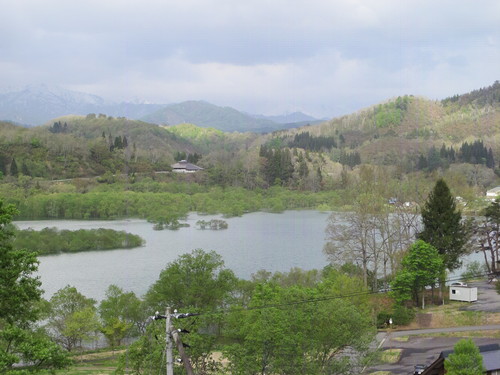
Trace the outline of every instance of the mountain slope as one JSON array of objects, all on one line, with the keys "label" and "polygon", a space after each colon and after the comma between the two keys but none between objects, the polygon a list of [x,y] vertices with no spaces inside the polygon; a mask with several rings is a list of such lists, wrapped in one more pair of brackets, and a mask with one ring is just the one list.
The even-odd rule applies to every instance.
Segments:
[{"label": "mountain slope", "polygon": [[301,112],[294,112],[289,114],[269,116],[263,115],[252,115],[252,117],[261,119],[265,119],[281,124],[304,123],[308,123],[322,121]]},{"label": "mountain slope", "polygon": [[477,141],[483,142],[486,149],[491,149],[495,160],[500,161],[500,83],[496,82],[491,86],[440,101],[429,100],[421,97],[407,96],[395,98],[348,115],[332,119],[318,125],[311,125],[296,129],[285,130],[274,134],[274,142],[286,146],[297,144],[296,139],[308,140],[311,144],[321,142],[325,136],[330,143],[336,145],[329,149],[332,159],[338,159],[341,152],[359,154],[362,163],[385,165],[396,165],[408,171],[416,167],[419,157],[434,157],[430,154],[441,151],[443,145],[458,151],[466,141],[471,144]]},{"label": "mountain slope", "polygon": [[0,170],[5,176],[10,169],[12,161],[26,169],[25,175],[47,178],[64,178],[87,177],[101,175],[107,171],[114,173],[150,172],[154,170],[168,170],[174,160],[173,155],[179,151],[190,153],[200,153],[199,148],[188,141],[156,125],[133,120],[104,116],[87,115],[89,116],[67,116],[59,118],[53,124],[28,128],[0,121],[0,128],[2,135],[0,139]]},{"label": "mountain slope", "polygon": [[142,118],[142,120],[158,124],[169,125],[175,125],[183,123],[190,123],[202,127],[207,128],[211,127],[226,132],[234,132],[232,131],[245,132],[249,131],[256,132],[266,132],[275,130],[281,128],[280,124],[264,119],[257,119],[229,107],[220,107],[204,101],[187,101],[181,103],[168,105],[161,109],[153,113]]},{"label": "mountain slope", "polygon": [[162,105],[154,104],[130,103],[117,103],[109,102],[98,96],[74,91],[67,90],[57,87],[50,87],[46,85],[31,85],[20,91],[0,94],[0,120],[6,120],[30,126],[41,125],[55,118],[71,114],[80,115],[86,115],[90,113],[103,113],[113,116],[127,117],[133,119],[137,119],[158,109]]}]

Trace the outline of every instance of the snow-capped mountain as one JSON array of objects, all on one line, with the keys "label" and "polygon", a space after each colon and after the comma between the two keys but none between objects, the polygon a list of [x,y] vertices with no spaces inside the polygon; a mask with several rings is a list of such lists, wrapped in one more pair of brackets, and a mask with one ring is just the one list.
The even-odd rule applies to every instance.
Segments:
[{"label": "snow-capped mountain", "polygon": [[68,90],[55,86],[43,85],[31,85],[19,91],[0,94],[0,120],[6,120],[30,126],[43,124],[55,118],[65,115],[75,114],[78,115],[85,115],[91,113],[103,113],[113,116],[124,116],[135,119],[139,118],[156,110],[162,106],[156,104],[122,103],[116,103],[110,102],[98,96],[86,93]]}]

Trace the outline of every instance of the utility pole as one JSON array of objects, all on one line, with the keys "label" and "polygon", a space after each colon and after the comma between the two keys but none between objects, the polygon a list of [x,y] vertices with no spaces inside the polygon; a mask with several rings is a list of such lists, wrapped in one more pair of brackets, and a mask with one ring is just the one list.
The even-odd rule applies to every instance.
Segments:
[{"label": "utility pole", "polygon": [[180,337],[179,332],[185,332],[189,333],[188,331],[175,329],[172,327],[171,318],[174,317],[178,319],[199,315],[195,313],[190,313],[178,314],[176,309],[172,315],[170,312],[170,307],[167,307],[165,315],[160,315],[158,311],[150,318],[154,320],[166,319],[166,325],[165,329],[166,339],[165,349],[166,355],[166,375],[174,375],[173,370],[173,346],[172,337],[176,344],[183,363],[187,373],[187,375],[195,375],[189,358],[184,351],[184,345]]},{"label": "utility pole", "polygon": [[167,307],[166,310],[166,365],[166,375],[173,375],[173,353],[172,351],[173,347],[170,333],[172,329],[171,324],[171,320],[170,307]]},{"label": "utility pole", "polygon": [[195,375],[189,358],[186,354],[184,350],[184,346],[181,340],[179,335],[179,331],[175,329],[171,331],[173,338],[176,343],[178,350],[187,373],[187,375]]}]

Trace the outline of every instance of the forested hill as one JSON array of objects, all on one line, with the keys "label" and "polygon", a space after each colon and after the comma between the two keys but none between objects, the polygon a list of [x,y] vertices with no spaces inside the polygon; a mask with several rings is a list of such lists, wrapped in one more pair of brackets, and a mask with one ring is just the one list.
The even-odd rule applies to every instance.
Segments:
[{"label": "forested hill", "polygon": [[474,105],[482,107],[489,105],[492,106],[496,106],[500,105],[500,83],[497,79],[491,86],[472,91],[472,92],[460,95],[455,95],[451,97],[444,99],[442,102],[444,105],[449,106],[455,103],[457,106]]},{"label": "forested hill", "polygon": [[193,155],[203,156],[202,164],[206,167],[220,162],[219,151],[225,154],[230,153],[234,155],[249,147],[260,137],[253,133],[226,133],[213,129],[203,129],[190,124],[186,124],[168,128],[145,122],[127,119],[122,117],[116,118],[102,114],[90,114],[86,116],[67,116],[55,119],[47,125],[27,128],[6,122],[0,122],[0,176],[19,175],[53,179],[100,176],[107,173],[114,174],[149,173],[155,171],[168,171],[179,155],[186,157]]},{"label": "forested hill", "polygon": [[0,123],[1,134],[0,143],[0,171],[3,175],[22,174],[28,176],[54,179],[98,176],[107,172],[114,173],[150,172],[154,170],[169,170],[175,152],[181,150],[188,153],[194,153],[199,150],[189,142],[156,125],[122,118],[114,118],[103,115],[90,115],[86,116],[68,116],[54,120],[50,125],[27,128],[6,123]]},{"label": "forested hill", "polygon": [[163,125],[174,125],[182,123],[191,123],[201,127],[209,127],[228,132],[238,131],[241,132],[249,131],[256,132],[266,132],[275,130],[283,127],[283,126],[267,119],[255,118],[229,107],[220,107],[204,101],[188,101],[180,103],[168,105],[147,116],[142,120]]},{"label": "forested hill", "polygon": [[429,152],[440,151],[443,145],[447,148],[459,149],[464,142],[473,143],[481,140],[487,149],[491,148],[496,161],[500,159],[500,120],[499,83],[495,82],[492,86],[438,102],[419,97],[409,96],[399,97],[343,117],[333,119],[319,125],[309,126],[274,133],[274,138],[284,145],[297,146],[301,139],[310,143],[317,138],[319,144],[330,137],[333,147],[322,147],[323,150],[337,150],[337,155],[342,150],[359,153],[362,163],[405,166],[406,171],[411,165],[416,166],[420,155],[428,157]]},{"label": "forested hill", "polygon": [[351,114],[315,125],[273,132],[268,134],[225,132],[212,128],[204,128],[191,124],[165,126],[103,115],[69,116],[56,119],[45,125],[28,129],[8,123],[0,123],[0,171],[3,176],[12,177],[20,175],[52,179],[96,176],[108,182],[117,174],[145,174],[170,170],[170,165],[180,158],[190,158],[206,170],[195,178],[210,184],[240,186],[248,188],[267,188],[277,184],[291,189],[316,190],[353,186],[360,180],[363,166],[369,166],[385,173],[387,179],[431,178],[434,173],[448,174],[457,180],[457,185],[469,187],[471,195],[498,184],[500,153],[500,124],[499,83],[495,82],[492,86],[439,101],[433,101],[413,96],[398,97]]}]

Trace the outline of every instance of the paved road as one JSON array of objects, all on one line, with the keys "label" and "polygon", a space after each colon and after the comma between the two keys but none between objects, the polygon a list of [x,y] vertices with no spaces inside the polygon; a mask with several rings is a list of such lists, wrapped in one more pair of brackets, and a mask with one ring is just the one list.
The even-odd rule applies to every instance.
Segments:
[{"label": "paved road", "polygon": [[400,331],[394,331],[379,333],[377,337],[382,339],[380,341],[383,346],[384,335],[386,339],[387,337],[392,338],[405,336],[418,335],[438,333],[457,332],[477,331],[494,330],[500,330],[500,324],[493,325],[468,326],[456,327],[439,328],[427,329],[408,330]]},{"label": "paved road", "polygon": [[[392,334],[382,343],[382,349],[389,349],[398,348],[403,349],[400,359],[397,364],[382,364],[370,367],[365,373],[369,374],[376,371],[389,371],[393,374],[404,375],[409,374],[413,374],[414,366],[418,364],[430,365],[439,355],[441,351],[452,349],[455,344],[461,338],[457,337],[432,337],[410,336],[409,341],[403,342],[394,340]],[[496,343],[500,343],[500,339],[482,338],[474,338],[475,345],[484,345]],[[405,331],[407,332],[417,333],[414,331]]]},{"label": "paved road", "polygon": [[[436,359],[441,351],[453,349],[453,345],[461,338],[457,337],[423,337],[417,335],[452,332],[482,331],[489,330],[500,330],[500,324],[495,325],[469,326],[430,329],[410,330],[381,332],[377,334],[378,347],[384,350],[398,348],[403,349],[400,359],[397,364],[381,364],[376,366],[372,366],[364,373],[369,373],[377,371],[390,371],[394,374],[412,374],[415,365],[420,364],[429,365]],[[483,345],[496,343],[500,344],[500,339],[482,338],[472,338],[477,345]],[[398,337],[410,336],[407,342],[398,341]]]},{"label": "paved road", "polygon": [[463,310],[477,311],[494,312],[500,312],[500,295],[496,292],[495,285],[492,283],[490,284],[484,281],[479,282],[473,282],[468,284],[469,286],[478,288],[478,300],[470,304],[466,304],[462,309]]},{"label": "paved road", "polygon": [[[411,374],[415,364],[430,364],[435,360],[441,351],[453,349],[454,344],[461,338],[443,337],[421,337],[416,335],[439,333],[454,332],[481,331],[486,330],[500,330],[500,324],[495,325],[481,326],[470,326],[446,328],[428,329],[382,332],[377,335],[378,346],[383,349],[398,348],[403,349],[402,355],[398,364],[385,364],[371,367],[366,373],[377,371],[390,371],[394,374]],[[494,312],[500,312],[500,295],[496,293],[494,285],[486,282],[472,282],[469,286],[478,288],[478,301],[471,303],[464,303],[463,310]],[[482,345],[494,343],[500,343],[499,339],[478,338],[474,340],[477,345]],[[406,342],[397,341],[397,338],[402,336],[410,336],[410,339]]]}]

